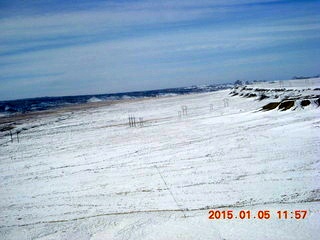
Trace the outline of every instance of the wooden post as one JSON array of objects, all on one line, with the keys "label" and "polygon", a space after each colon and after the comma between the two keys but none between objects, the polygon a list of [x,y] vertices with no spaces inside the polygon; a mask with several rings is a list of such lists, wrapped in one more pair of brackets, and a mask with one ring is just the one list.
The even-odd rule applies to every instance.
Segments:
[{"label": "wooden post", "polygon": [[140,126],[143,127],[143,118],[141,117],[139,118]]},{"label": "wooden post", "polygon": [[16,132],[18,144],[19,142],[19,138],[18,134],[20,133]]},{"label": "wooden post", "polygon": [[224,107],[228,107],[229,105],[229,99],[225,98],[223,99],[224,105]]},{"label": "wooden post", "polygon": [[187,106],[183,106],[181,107],[182,109],[182,114],[183,116],[187,116]]},{"label": "wooden post", "polygon": [[309,79],[305,79],[305,82],[306,86],[309,86],[310,82]]},{"label": "wooden post", "polygon": [[132,118],[129,114],[128,120],[129,118],[129,127],[132,127]]},{"label": "wooden post", "polygon": [[283,81],[279,81],[280,88],[283,88],[284,84]]},{"label": "wooden post", "polygon": [[13,139],[11,129],[10,132],[11,142],[13,142]]},{"label": "wooden post", "polygon": [[135,117],[131,115],[129,115],[129,126],[132,127],[136,127],[136,123],[137,125]]}]

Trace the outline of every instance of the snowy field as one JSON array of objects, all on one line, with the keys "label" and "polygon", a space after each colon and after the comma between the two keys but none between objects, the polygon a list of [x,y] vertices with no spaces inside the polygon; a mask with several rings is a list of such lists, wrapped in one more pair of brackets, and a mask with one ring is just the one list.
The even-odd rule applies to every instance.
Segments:
[{"label": "snowy field", "polygon": [[[29,129],[20,133],[18,144],[17,140],[0,145],[0,239],[90,239],[94,240],[103,239],[223,239],[227,240],[270,239],[319,239],[320,219],[320,109],[312,104],[302,109],[283,111],[259,111],[270,99],[258,100],[229,95],[231,89],[217,92],[123,102],[109,106],[45,116],[18,125]],[[270,210],[271,219],[208,219],[210,209],[240,211],[250,209],[253,215],[260,210]],[[286,88],[308,89],[309,93],[320,86],[320,79],[266,83],[257,83],[255,87],[279,88],[279,84]],[[280,211],[308,210],[306,219],[278,219],[276,212]],[[128,115],[143,118],[143,126],[128,127]],[[187,106],[187,116],[179,116],[181,106]]]}]

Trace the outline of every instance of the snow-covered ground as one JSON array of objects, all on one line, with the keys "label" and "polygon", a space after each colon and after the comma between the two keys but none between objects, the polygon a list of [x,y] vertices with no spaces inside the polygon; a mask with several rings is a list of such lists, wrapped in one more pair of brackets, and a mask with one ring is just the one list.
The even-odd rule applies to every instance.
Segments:
[{"label": "snow-covered ground", "polygon": [[[320,131],[319,109],[313,104],[297,111],[259,111],[270,99],[258,100],[229,95],[230,89],[217,92],[123,102],[109,106],[74,112],[66,112],[56,116],[50,115],[29,121],[18,127],[29,129],[20,133],[20,140],[0,145],[0,239],[9,239],[176,239],[318,239],[320,227]],[[250,210],[254,213],[263,210],[271,210],[271,219],[226,219],[208,220],[209,209],[238,211]],[[306,219],[278,219],[276,211],[308,210]],[[128,115],[143,118],[143,126],[128,127]],[[311,84],[302,80],[283,83],[303,90],[303,84]],[[320,87],[320,79],[313,79],[311,89]],[[178,116],[182,106],[187,106],[187,116]],[[270,88],[279,88],[279,82],[265,84]]]}]

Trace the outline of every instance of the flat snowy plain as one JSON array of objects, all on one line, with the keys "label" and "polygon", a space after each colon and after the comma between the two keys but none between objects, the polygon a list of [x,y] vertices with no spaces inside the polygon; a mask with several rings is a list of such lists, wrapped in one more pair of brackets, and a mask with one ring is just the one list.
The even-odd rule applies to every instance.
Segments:
[{"label": "flat snowy plain", "polygon": [[[270,101],[229,95],[230,89],[216,92],[121,102],[109,106],[45,116],[28,121],[18,127],[30,128],[20,134],[20,142],[7,143],[0,146],[0,239],[90,239],[94,240],[103,239],[223,239],[227,240],[254,239],[319,239],[320,225],[320,109],[312,105],[302,109],[283,111],[274,110],[264,112],[258,110]],[[219,210],[232,210],[236,213],[243,209],[252,211],[252,219],[208,219],[210,209]],[[306,219],[277,219],[277,210],[308,210]],[[312,88],[320,87],[320,78],[307,81],[285,81],[289,88]],[[128,115],[144,118],[144,126],[128,127]],[[267,220],[253,218],[259,210],[270,210],[271,218]],[[179,117],[178,113],[183,105],[188,106],[188,115]],[[279,82],[259,84],[264,87],[279,88]],[[224,107],[224,98],[229,99],[229,106]]]}]

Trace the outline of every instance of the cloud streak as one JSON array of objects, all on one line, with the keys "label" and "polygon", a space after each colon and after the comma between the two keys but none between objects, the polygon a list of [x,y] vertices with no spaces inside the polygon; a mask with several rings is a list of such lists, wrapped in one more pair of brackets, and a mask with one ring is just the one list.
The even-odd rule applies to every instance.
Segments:
[{"label": "cloud streak", "polygon": [[[107,1],[79,1],[74,5],[64,5],[59,1],[46,1],[39,4],[29,4],[19,5],[19,1],[8,2],[4,8],[6,13],[0,15],[0,99],[41,96],[115,92],[180,86],[228,81],[232,81],[238,76],[248,79],[267,78],[283,78],[298,74],[314,74],[317,69],[313,61],[319,57],[319,48],[316,44],[320,37],[320,21],[315,8],[320,5],[318,1],[277,1],[259,0],[223,1],[190,0],[184,1],[166,1]],[[299,68],[299,58],[309,61],[309,68],[305,63]],[[273,63],[281,63],[281,71],[276,67],[272,67]],[[253,64],[261,70],[257,72],[251,71]],[[301,50],[298,55],[297,48]]]}]

